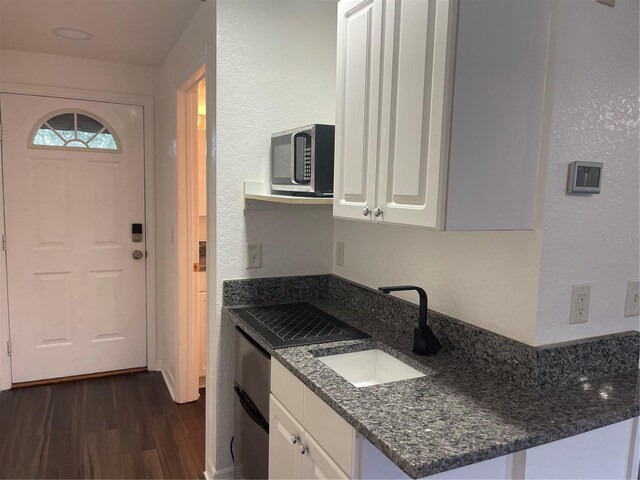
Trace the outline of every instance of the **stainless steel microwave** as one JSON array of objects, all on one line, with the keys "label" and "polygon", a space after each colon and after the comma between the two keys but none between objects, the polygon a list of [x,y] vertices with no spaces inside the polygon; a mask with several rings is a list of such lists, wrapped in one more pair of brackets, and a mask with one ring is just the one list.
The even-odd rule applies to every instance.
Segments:
[{"label": "stainless steel microwave", "polygon": [[335,125],[330,125],[316,124],[273,134],[271,140],[271,190],[276,193],[286,193],[292,195],[323,196],[333,196]]}]

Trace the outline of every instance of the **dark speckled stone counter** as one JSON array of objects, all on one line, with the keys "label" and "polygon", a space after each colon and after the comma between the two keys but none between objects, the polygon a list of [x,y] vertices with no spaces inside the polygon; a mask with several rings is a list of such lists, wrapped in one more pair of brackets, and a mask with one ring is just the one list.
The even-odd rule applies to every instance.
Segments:
[{"label": "dark speckled stone counter", "polygon": [[[528,389],[449,352],[444,351],[433,357],[421,357],[411,353],[411,336],[368,315],[364,316],[341,302],[330,299],[310,301],[318,307],[371,335],[371,339],[340,342],[274,350],[228,309],[223,308],[223,319],[228,319],[250,334],[280,362],[382,452],[411,477],[418,478],[511,453],[564,438],[640,415],[640,405],[638,397],[639,379],[637,370],[566,386],[543,389]],[[379,347],[425,373],[425,377],[358,389],[319,361],[317,356]],[[297,290],[297,299],[305,293]]]}]

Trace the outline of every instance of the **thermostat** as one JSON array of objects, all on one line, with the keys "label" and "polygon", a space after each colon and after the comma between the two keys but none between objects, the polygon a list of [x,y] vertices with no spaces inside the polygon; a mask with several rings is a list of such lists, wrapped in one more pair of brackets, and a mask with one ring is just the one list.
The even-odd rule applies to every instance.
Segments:
[{"label": "thermostat", "polygon": [[569,164],[569,169],[567,185],[567,193],[588,194],[596,194],[600,193],[602,178],[603,163],[599,162],[590,162],[576,161]]}]

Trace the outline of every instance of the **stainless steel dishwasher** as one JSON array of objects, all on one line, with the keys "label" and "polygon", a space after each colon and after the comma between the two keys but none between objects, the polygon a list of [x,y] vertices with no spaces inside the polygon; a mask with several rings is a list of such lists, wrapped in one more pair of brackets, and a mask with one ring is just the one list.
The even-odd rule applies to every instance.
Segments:
[{"label": "stainless steel dishwasher", "polygon": [[268,479],[269,427],[270,363],[270,354],[255,341],[236,326],[235,345],[235,379],[234,383],[235,399],[234,413],[235,419],[235,432],[231,447],[231,451],[234,458],[235,478],[254,479]]}]

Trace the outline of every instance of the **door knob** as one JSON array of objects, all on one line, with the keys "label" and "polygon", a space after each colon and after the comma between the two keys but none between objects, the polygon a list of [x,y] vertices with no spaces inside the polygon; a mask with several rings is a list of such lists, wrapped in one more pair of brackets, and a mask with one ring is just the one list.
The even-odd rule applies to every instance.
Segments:
[{"label": "door knob", "polygon": [[374,217],[380,217],[383,213],[383,211],[379,208],[378,207],[373,210]]},{"label": "door knob", "polygon": [[291,440],[292,444],[296,444],[298,442],[299,438],[296,434],[291,434]]},{"label": "door knob", "polygon": [[299,448],[301,454],[304,455],[308,450],[308,449],[305,445],[301,444]]},{"label": "door knob", "polygon": [[364,207],[362,211],[363,215],[366,216],[370,215],[371,211],[368,207]]},{"label": "door knob", "polygon": [[141,250],[135,250],[132,252],[132,256],[135,260],[139,260],[143,258],[144,254]]}]

